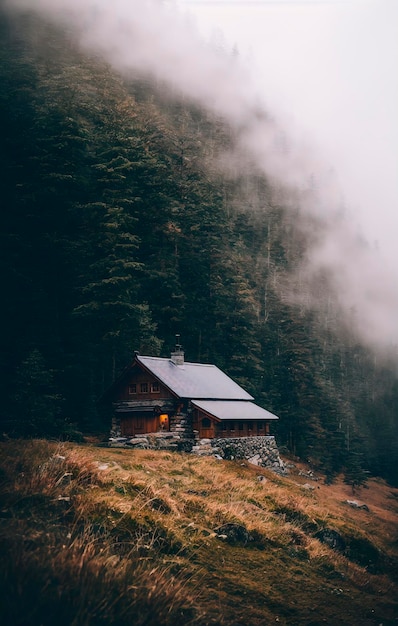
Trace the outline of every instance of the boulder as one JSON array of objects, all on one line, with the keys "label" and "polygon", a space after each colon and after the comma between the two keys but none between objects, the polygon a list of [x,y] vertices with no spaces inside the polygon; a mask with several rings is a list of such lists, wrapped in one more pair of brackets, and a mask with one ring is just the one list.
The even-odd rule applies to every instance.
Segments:
[{"label": "boulder", "polygon": [[355,500],[346,500],[346,503],[350,506],[354,508],[361,509],[367,511],[369,511],[369,508],[365,503],[359,502]]},{"label": "boulder", "polygon": [[324,528],[326,529],[322,529],[315,534],[315,538],[319,539],[323,543],[327,545],[331,548],[340,552],[345,551],[346,543],[343,537],[336,531],[332,529]]},{"label": "boulder", "polygon": [[241,544],[246,545],[251,539],[250,534],[244,526],[236,523],[227,523],[214,530],[215,534],[218,538],[223,540],[232,545]]}]

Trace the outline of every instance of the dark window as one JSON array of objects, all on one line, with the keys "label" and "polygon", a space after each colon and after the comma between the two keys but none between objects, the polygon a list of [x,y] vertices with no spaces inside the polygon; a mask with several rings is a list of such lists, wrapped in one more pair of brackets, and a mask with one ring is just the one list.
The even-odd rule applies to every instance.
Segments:
[{"label": "dark window", "polygon": [[128,388],[128,393],[131,394],[136,394],[137,392],[137,385],[135,384],[130,384]]},{"label": "dark window", "polygon": [[159,384],[158,382],[153,382],[151,385],[151,392],[156,393],[160,391]]},{"label": "dark window", "polygon": [[260,430],[264,430],[265,428],[265,423],[264,421],[260,421],[259,423],[258,421],[258,429]]},{"label": "dark window", "polygon": [[248,429],[249,430],[253,430],[253,424],[251,421],[247,423]]},{"label": "dark window", "polygon": [[228,423],[225,421],[223,421],[222,424],[222,430],[226,431],[228,426]]},{"label": "dark window", "polygon": [[211,420],[208,418],[206,417],[202,419],[202,427],[205,428],[210,428],[211,426]]},{"label": "dark window", "polygon": [[233,431],[235,430],[235,423],[236,422],[232,421],[230,423],[230,430]]},{"label": "dark window", "polygon": [[243,422],[239,422],[238,425],[238,429],[239,431],[243,431],[244,427]]},{"label": "dark window", "polygon": [[145,383],[141,383],[140,388],[141,392],[144,393],[148,392],[148,384],[146,381]]}]

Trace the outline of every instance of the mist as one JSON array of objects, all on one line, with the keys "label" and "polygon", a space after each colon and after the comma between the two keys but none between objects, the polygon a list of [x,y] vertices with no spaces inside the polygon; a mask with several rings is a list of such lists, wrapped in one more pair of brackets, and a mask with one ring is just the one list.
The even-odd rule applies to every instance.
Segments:
[{"label": "mist", "polygon": [[[394,228],[396,224],[398,192],[394,169],[394,151],[388,152],[388,146],[398,144],[398,128],[391,129],[386,122],[397,100],[398,84],[391,63],[393,25],[398,23],[398,8],[387,0],[360,6],[362,26],[358,27],[358,3],[348,3],[343,23],[335,7],[317,18],[315,22],[297,21],[298,0],[285,6],[285,12],[272,22],[261,22],[262,32],[249,31],[242,37],[247,25],[242,21],[235,32],[229,27],[220,35],[217,18],[209,19],[187,10],[190,3],[164,3],[150,0],[8,0],[11,9],[31,9],[51,20],[72,30],[82,48],[102,55],[116,70],[125,74],[148,74],[225,118],[238,129],[241,147],[250,153],[256,164],[270,179],[287,188],[298,190],[302,209],[321,217],[327,226],[325,237],[308,251],[303,267],[297,269],[309,282],[325,268],[336,288],[338,302],[347,312],[347,319],[361,338],[373,347],[386,348],[398,343],[398,253],[395,247]],[[316,181],[316,194],[300,194],[308,185],[310,179]],[[373,103],[382,100],[387,115],[375,114]],[[282,132],[286,136],[287,150],[275,149]],[[254,45],[260,33],[269,46],[262,49]],[[381,47],[384,65],[379,64],[375,42]],[[236,41],[243,51],[236,57],[231,53]],[[370,83],[365,101],[362,87],[368,79]],[[337,32],[340,38],[335,51],[332,38]],[[354,111],[360,123],[351,122]],[[344,220],[335,218],[344,211]],[[370,160],[368,152],[379,156]],[[386,93],[385,84],[392,86]]]}]

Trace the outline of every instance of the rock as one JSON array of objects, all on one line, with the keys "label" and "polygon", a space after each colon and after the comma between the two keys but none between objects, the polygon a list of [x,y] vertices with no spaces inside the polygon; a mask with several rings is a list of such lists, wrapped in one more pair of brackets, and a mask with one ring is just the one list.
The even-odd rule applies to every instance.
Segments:
[{"label": "rock", "polygon": [[218,539],[222,539],[232,545],[239,544],[246,545],[251,539],[250,534],[244,526],[239,524],[233,523],[227,523],[215,529],[215,533]]},{"label": "rock", "polygon": [[192,441],[188,440],[180,440],[177,444],[177,450],[181,452],[187,452],[187,453],[191,452],[193,444],[192,445]]},{"label": "rock", "polygon": [[130,439],[125,442],[126,445],[132,447],[138,447],[140,448],[144,447],[144,448],[148,447],[149,443],[147,438],[132,438],[134,439]]},{"label": "rock", "polygon": [[310,469],[309,471],[300,470],[299,472],[299,476],[300,476],[310,479],[314,481],[318,481],[319,479],[319,478],[315,476],[314,471],[313,473]]},{"label": "rock", "polygon": [[258,467],[261,458],[259,453],[248,459],[248,462],[254,465],[257,465]]},{"label": "rock", "polygon": [[326,528],[319,531],[315,534],[315,538],[319,539],[323,543],[327,544],[331,548],[340,552],[342,552],[345,550],[346,544],[344,539],[336,530]]},{"label": "rock", "polygon": [[336,588],[332,590],[331,593],[336,595],[340,595],[344,593],[344,590],[340,588]]},{"label": "rock", "polygon": [[359,502],[354,500],[346,500],[346,503],[350,506],[354,508],[361,509],[367,511],[369,511],[369,507],[364,503]]},{"label": "rock", "polygon": [[158,447],[159,450],[170,451],[177,451],[178,447],[178,445],[179,444],[168,441],[167,443],[166,441],[162,443],[159,443],[157,447]]},{"label": "rock", "polygon": [[108,469],[109,468],[109,464],[108,463],[104,463],[98,462],[98,470],[103,471]]},{"label": "rock", "polygon": [[267,480],[264,475],[261,475],[257,476],[257,481],[262,483],[266,483],[267,481]]}]

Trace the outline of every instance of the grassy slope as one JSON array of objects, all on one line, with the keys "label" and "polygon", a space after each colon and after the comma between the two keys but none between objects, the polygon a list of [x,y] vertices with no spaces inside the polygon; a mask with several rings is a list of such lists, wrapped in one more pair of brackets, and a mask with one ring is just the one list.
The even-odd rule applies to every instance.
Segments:
[{"label": "grassy slope", "polygon": [[[369,506],[369,511],[350,508],[344,501],[353,498],[350,488],[341,482],[329,486],[299,474],[305,467],[297,464],[286,478],[241,462],[228,462],[164,452],[114,449],[39,442],[6,442],[1,444],[1,483],[0,544],[3,557],[0,622],[15,625],[53,624],[55,619],[58,626],[117,624],[220,624],[253,626],[274,623],[308,626],[318,624],[374,625],[398,623],[398,527],[398,491],[375,479],[358,496]],[[246,527],[251,539],[232,542],[216,537],[216,529],[230,522]],[[321,542],[315,536],[326,529],[336,530],[345,541],[338,551]],[[313,489],[302,486],[308,482]]]}]

